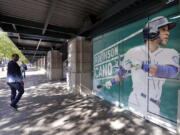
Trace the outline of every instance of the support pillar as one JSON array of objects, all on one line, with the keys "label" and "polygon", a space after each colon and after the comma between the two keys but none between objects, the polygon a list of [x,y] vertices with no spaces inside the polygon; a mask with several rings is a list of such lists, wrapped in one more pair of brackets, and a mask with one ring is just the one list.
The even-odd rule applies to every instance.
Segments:
[{"label": "support pillar", "polygon": [[45,63],[45,70],[47,70],[47,56],[44,57]]},{"label": "support pillar", "polygon": [[46,71],[46,56],[45,56],[41,59],[42,61],[42,62],[41,65],[42,63],[41,69],[45,71]]},{"label": "support pillar", "polygon": [[86,95],[91,94],[92,86],[92,48],[91,41],[87,40],[84,39],[86,38],[81,37],[77,37],[68,43],[68,75],[67,79],[69,90],[71,90],[76,93],[83,94],[81,95]]},{"label": "support pillar", "polygon": [[63,70],[62,63],[62,53],[58,52],[60,51],[54,50],[53,51],[49,51],[47,57],[47,76],[49,80],[58,80],[62,79],[62,68]]},{"label": "support pillar", "polygon": [[36,70],[38,70],[38,59],[35,63]]}]

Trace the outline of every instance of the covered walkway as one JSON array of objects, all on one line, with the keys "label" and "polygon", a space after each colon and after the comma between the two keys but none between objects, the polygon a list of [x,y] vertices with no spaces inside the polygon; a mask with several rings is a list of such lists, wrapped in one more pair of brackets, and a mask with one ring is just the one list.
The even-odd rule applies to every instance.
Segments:
[{"label": "covered walkway", "polygon": [[9,106],[9,101],[10,91],[5,82],[5,78],[1,72],[0,91],[0,135],[170,135],[170,133],[166,130],[135,116],[129,112],[119,109],[100,99],[94,96],[84,97],[72,93],[67,91],[66,82],[50,82],[45,79],[45,73],[42,71],[38,71],[32,68],[27,72],[27,77],[25,80],[25,93],[22,99],[19,104],[19,111],[12,110]]}]

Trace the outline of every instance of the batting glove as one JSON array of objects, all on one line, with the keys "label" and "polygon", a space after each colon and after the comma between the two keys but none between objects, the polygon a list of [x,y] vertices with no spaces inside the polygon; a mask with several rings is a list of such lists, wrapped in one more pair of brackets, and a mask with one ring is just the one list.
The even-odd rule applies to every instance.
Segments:
[{"label": "batting glove", "polygon": [[149,64],[145,64],[143,61],[141,68],[143,70],[147,72],[149,72],[150,66],[149,68]]},{"label": "batting glove", "polygon": [[111,81],[108,81],[105,83],[105,87],[108,89],[110,89],[110,88],[112,85]]}]

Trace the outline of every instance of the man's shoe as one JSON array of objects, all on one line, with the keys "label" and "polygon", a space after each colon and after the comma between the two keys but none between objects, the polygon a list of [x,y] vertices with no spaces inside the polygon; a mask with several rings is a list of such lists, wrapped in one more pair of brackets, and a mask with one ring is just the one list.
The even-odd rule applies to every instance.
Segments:
[{"label": "man's shoe", "polygon": [[18,106],[16,105],[10,104],[10,105],[14,110],[18,110]]}]

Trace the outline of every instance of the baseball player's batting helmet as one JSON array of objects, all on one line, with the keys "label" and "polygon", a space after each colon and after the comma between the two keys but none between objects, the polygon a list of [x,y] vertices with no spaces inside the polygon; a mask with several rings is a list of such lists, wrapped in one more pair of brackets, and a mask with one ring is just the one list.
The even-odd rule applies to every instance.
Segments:
[{"label": "baseball player's batting helmet", "polygon": [[167,25],[168,25],[168,28],[169,30],[176,26],[176,23],[174,22],[169,22],[167,18],[163,16],[158,16],[160,17],[156,17],[151,20],[147,22],[143,30],[143,36],[144,40],[152,40],[156,39],[159,35],[159,28],[164,26]]}]

